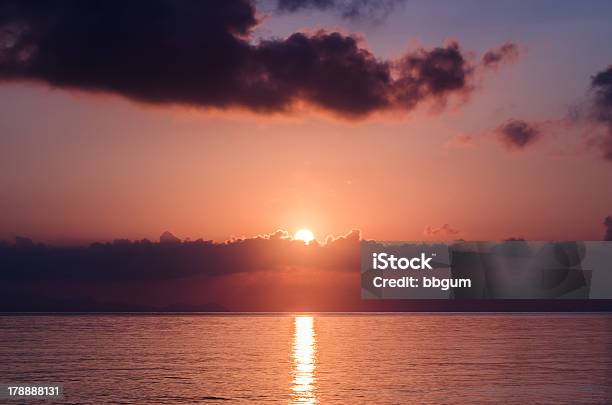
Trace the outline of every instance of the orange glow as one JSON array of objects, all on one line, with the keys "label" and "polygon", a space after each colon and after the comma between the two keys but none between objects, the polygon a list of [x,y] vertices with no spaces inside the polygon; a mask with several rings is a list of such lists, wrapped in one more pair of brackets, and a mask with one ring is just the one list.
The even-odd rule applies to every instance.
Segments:
[{"label": "orange glow", "polygon": [[313,232],[308,229],[304,228],[299,230],[295,233],[294,238],[296,240],[300,240],[308,244],[311,242],[315,239]]},{"label": "orange glow", "polygon": [[294,323],[293,364],[294,362],[293,379],[293,384],[292,388],[293,394],[291,403],[296,404],[314,404],[318,402],[314,391],[315,375],[316,336],[314,328],[314,320],[312,316],[296,316]]}]

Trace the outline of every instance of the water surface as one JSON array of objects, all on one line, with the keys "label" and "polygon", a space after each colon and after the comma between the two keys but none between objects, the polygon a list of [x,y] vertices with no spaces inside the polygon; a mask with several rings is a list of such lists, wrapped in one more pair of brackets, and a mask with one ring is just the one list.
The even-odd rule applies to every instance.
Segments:
[{"label": "water surface", "polygon": [[64,403],[188,404],[245,402],[346,404],[365,403],[389,404],[410,403],[612,403],[612,315],[516,314],[484,315],[412,314],[314,315],[81,315],[59,316],[0,316],[0,382],[53,382],[64,384]]}]

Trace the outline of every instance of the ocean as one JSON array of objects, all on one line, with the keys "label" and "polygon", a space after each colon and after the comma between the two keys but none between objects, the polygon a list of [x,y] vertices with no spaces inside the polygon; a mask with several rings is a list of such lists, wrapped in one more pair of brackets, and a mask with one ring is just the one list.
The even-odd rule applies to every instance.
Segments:
[{"label": "ocean", "polygon": [[519,404],[536,403],[599,404],[612,403],[612,314],[413,314],[240,314],[224,315],[202,314],[121,314],[0,316],[0,383],[62,384],[64,397],[56,401],[5,401],[9,403],[124,404],[272,403],[295,404],[403,404],[472,403]]}]

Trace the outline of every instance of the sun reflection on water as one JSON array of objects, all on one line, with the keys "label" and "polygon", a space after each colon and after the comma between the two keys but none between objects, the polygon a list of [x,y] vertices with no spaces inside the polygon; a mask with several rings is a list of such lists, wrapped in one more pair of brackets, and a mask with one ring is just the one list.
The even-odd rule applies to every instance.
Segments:
[{"label": "sun reflection on water", "polygon": [[293,361],[292,404],[313,404],[317,403],[315,392],[315,373],[316,365],[315,361],[316,355],[316,334],[314,328],[314,320],[312,316],[296,316],[294,322]]}]

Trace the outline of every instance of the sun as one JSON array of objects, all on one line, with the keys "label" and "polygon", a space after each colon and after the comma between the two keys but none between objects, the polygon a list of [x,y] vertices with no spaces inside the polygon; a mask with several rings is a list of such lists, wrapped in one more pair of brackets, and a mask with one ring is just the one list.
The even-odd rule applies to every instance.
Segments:
[{"label": "sun", "polygon": [[311,242],[315,239],[313,232],[311,230],[304,228],[303,228],[299,230],[294,234],[294,239],[303,241],[305,244],[309,244]]}]

